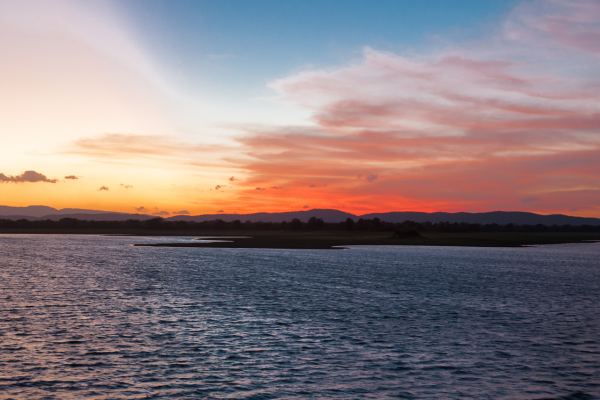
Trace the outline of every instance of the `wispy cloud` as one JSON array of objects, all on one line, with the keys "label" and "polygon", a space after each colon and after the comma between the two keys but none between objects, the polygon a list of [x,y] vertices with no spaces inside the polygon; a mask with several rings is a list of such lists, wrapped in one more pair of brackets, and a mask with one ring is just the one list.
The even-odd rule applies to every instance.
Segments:
[{"label": "wispy cloud", "polygon": [[141,207],[134,207],[135,210],[139,213],[143,213],[143,214],[151,212],[150,211],[150,210],[143,206],[139,206]]},{"label": "wispy cloud", "polygon": [[126,189],[130,189],[134,187],[132,185],[120,184],[120,186]]},{"label": "wispy cloud", "polygon": [[176,211],[172,213],[175,215],[187,215],[191,214],[186,210],[183,210],[181,211]]},{"label": "wispy cloud", "polygon": [[[222,152],[229,150],[226,146],[202,145],[191,143],[174,136],[162,135],[149,135],[122,133],[107,133],[99,136],[80,138],[70,143],[62,150],[62,154],[71,154],[84,156],[94,160],[110,162],[129,163],[160,160],[162,164],[167,163],[217,167],[224,168],[230,165],[228,161],[220,159]],[[200,154],[202,161],[198,161]]]},{"label": "wispy cloud", "polygon": [[71,175],[67,175],[69,176],[65,176],[64,179],[73,180],[77,180],[81,178],[79,176]]},{"label": "wispy cloud", "polygon": [[97,190],[100,191],[109,191],[109,188],[106,186],[102,186]]}]

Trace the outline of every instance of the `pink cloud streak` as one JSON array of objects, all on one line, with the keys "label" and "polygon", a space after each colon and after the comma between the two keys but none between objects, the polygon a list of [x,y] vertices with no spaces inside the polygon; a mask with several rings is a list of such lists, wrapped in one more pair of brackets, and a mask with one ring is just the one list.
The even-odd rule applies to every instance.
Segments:
[{"label": "pink cloud streak", "polygon": [[[578,207],[580,215],[600,215],[600,72],[600,3],[589,1],[530,1],[516,7],[504,23],[503,35],[478,44],[478,52],[469,48],[455,49],[440,54],[411,58],[366,48],[360,62],[326,71],[310,70],[272,82],[270,86],[279,92],[279,101],[312,110],[313,127],[252,128],[238,141],[244,145],[250,158],[241,164],[249,173],[238,201],[284,209],[293,197],[322,206],[358,211],[383,210],[462,210],[523,209],[541,212],[567,212]],[[285,190],[262,192],[258,202],[255,187],[284,186]],[[379,177],[369,182],[355,179],[357,175]],[[309,183],[320,186],[308,192],[306,187]],[[524,204],[521,199],[539,198]]]}]

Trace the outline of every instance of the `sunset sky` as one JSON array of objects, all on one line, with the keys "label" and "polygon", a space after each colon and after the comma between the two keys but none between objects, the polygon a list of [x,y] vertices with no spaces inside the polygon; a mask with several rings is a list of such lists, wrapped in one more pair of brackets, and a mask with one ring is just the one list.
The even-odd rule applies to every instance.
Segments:
[{"label": "sunset sky", "polygon": [[355,213],[398,211],[482,212],[499,210],[600,217],[600,2],[596,0],[485,0],[359,0],[220,0],[208,1],[124,0],[118,1],[0,0],[0,205],[17,206],[40,205],[162,215],[293,211],[316,208],[332,208]]}]

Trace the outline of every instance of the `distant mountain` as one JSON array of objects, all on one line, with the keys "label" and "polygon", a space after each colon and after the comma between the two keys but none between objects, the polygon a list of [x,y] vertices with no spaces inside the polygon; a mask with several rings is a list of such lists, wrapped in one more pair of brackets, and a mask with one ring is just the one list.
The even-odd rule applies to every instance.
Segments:
[{"label": "distant mountain", "polygon": [[113,213],[90,214],[86,213],[76,213],[72,214],[56,214],[46,215],[39,217],[19,215],[0,215],[0,219],[8,219],[13,220],[26,219],[31,221],[38,220],[50,220],[57,221],[63,218],[74,218],[80,220],[107,221],[122,221],[130,219],[145,220],[154,218],[158,218],[156,216],[137,214]]},{"label": "distant mountain", "polygon": [[[378,218],[388,222],[403,222],[407,220],[418,222],[459,222],[489,224],[495,223],[502,225],[510,223],[522,225],[555,225],[600,225],[600,219],[568,216],[559,214],[553,215],[543,215],[526,212],[508,212],[500,211],[481,213],[455,213],[437,212],[433,213],[417,212],[402,212],[372,213],[359,216],[334,209],[311,209],[313,210],[275,213],[231,214],[208,214],[193,216],[174,216],[164,219],[170,221],[189,221],[200,222],[221,219],[228,222],[236,220],[256,222],[277,222],[290,221],[296,217],[306,223],[311,217],[322,218],[325,222],[332,223],[345,221],[348,217],[356,221],[361,218],[368,219]],[[13,219],[46,220],[44,219],[58,220],[62,218],[76,218],[82,220],[91,220],[102,221],[136,219],[145,220],[158,217],[152,215],[120,213],[105,211],[74,209],[65,209],[59,210],[44,206],[14,207],[0,206],[0,218]]]},{"label": "distant mountain", "polygon": [[209,214],[194,216],[176,216],[167,218],[167,220],[181,221],[192,221],[196,222],[211,221],[217,219],[221,219],[227,222],[236,220],[256,222],[277,222],[290,221],[295,218],[305,222],[312,217],[321,218],[326,222],[336,222],[345,221],[347,218],[358,219],[356,215],[332,209],[314,209],[313,210],[277,213],[264,213],[242,214]]},{"label": "distant mountain", "polygon": [[438,212],[434,213],[416,212],[402,212],[372,213],[359,216],[334,209],[313,209],[313,210],[277,213],[231,214],[210,214],[195,216],[173,216],[166,220],[179,220],[200,222],[221,219],[228,222],[239,219],[243,222],[249,220],[253,222],[275,222],[290,221],[295,217],[306,223],[310,217],[322,218],[326,222],[340,222],[350,218],[356,221],[361,218],[368,219],[378,218],[387,222],[403,222],[407,220],[418,222],[459,222],[486,224],[496,223],[502,225],[510,223],[522,225],[528,224],[533,225],[539,224],[548,225],[600,225],[600,218],[587,218],[562,215],[542,215],[526,212],[505,212],[501,211],[482,213],[452,213]]},{"label": "distant mountain", "polygon": [[457,222],[463,222],[475,224],[491,224],[496,223],[502,225],[511,223],[522,225],[534,225],[538,224],[549,225],[600,225],[600,218],[592,218],[576,217],[559,214],[549,215],[543,215],[527,212],[514,212],[494,211],[496,212],[476,213],[466,213],[462,212],[456,213],[434,212],[436,213],[412,212],[399,212],[377,213],[366,214],[360,217],[367,219],[379,218],[388,222],[403,222],[407,220],[418,222],[448,222],[452,223]]},{"label": "distant mountain", "polygon": [[74,218],[80,220],[109,221],[123,221],[131,219],[144,220],[152,219],[153,218],[157,218],[156,216],[140,214],[111,213],[96,214],[74,213],[76,214],[70,214],[48,215],[38,219],[44,220],[48,219],[57,221],[63,218]]},{"label": "distant mountain", "polygon": [[42,217],[50,215],[77,214],[123,214],[110,211],[106,211],[70,208],[62,209],[61,210],[46,206],[34,205],[35,206],[20,207],[0,206],[0,216],[10,216],[15,215],[35,217]]}]

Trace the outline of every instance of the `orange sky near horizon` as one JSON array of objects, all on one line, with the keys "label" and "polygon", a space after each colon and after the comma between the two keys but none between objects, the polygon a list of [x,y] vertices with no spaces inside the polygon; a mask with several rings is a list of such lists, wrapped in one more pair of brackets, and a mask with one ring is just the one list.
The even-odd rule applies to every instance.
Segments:
[{"label": "orange sky near horizon", "polygon": [[172,82],[155,55],[137,42],[135,34],[115,8],[95,2],[93,7],[68,1],[38,2],[36,14],[12,1],[0,5],[0,87],[0,134],[0,204],[10,206],[44,205],[59,208],[78,208],[158,215],[275,212],[330,208],[358,214],[395,211],[458,212],[521,211],[600,218],[600,4],[584,0],[523,2],[500,22],[501,29],[480,40],[451,44],[436,51],[396,53],[364,47],[359,57],[344,64],[325,68],[302,67],[284,77],[272,77],[266,88],[271,95],[259,101],[257,117],[244,123],[245,111],[210,104],[210,92],[193,98]]}]

